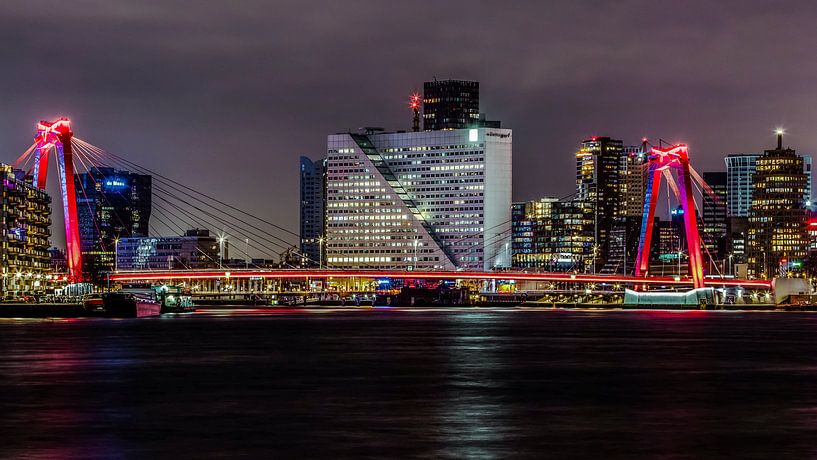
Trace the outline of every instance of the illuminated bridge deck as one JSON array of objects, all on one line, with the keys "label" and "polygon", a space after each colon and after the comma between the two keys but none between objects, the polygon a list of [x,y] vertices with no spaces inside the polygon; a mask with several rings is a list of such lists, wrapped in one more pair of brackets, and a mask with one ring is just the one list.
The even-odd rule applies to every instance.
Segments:
[{"label": "illuminated bridge deck", "polygon": [[[647,277],[577,274],[558,272],[539,272],[533,273],[509,271],[505,272],[449,271],[387,271],[379,270],[299,269],[210,269],[208,270],[173,270],[121,271],[110,274],[110,281],[118,282],[190,280],[263,278],[268,279],[338,278],[383,278],[418,279],[501,280],[533,281],[563,283],[610,283],[634,285],[692,286],[692,279],[687,277]],[[747,280],[724,278],[706,278],[705,285],[711,287],[737,286],[756,289],[772,289],[772,280]]]}]

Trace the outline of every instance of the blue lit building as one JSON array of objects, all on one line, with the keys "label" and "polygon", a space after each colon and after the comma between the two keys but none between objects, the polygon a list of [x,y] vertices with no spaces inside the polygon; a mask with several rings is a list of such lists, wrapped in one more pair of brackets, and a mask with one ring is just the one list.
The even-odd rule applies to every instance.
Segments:
[{"label": "blue lit building", "polygon": [[122,238],[147,236],[152,202],[152,181],[150,175],[143,175],[112,168],[93,168],[87,172],[75,175],[78,221],[84,270],[89,278],[98,280],[102,273],[114,269],[115,240]]}]

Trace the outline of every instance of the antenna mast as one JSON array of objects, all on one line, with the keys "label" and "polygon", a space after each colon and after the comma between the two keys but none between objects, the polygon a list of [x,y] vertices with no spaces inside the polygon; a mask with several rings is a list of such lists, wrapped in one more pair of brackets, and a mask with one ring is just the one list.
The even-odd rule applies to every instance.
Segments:
[{"label": "antenna mast", "polygon": [[421,97],[418,93],[413,93],[410,98],[409,108],[413,109],[413,126],[412,128],[413,132],[420,132],[420,105]]}]

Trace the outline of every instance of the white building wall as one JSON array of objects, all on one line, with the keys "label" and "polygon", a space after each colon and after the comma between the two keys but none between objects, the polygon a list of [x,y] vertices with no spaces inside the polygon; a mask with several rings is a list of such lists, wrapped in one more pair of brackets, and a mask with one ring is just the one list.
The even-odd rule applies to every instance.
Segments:
[{"label": "white building wall", "polygon": [[[349,134],[329,135],[328,140],[327,201],[327,264],[334,267],[355,268],[483,269],[510,264],[510,246],[506,251],[505,244],[510,242],[511,164],[512,145],[511,130],[482,128],[422,132],[373,134],[368,137],[397,180],[396,187],[405,191],[407,195],[401,199]],[[410,209],[414,203],[419,214],[415,216]]]},{"label": "white building wall", "polygon": [[507,129],[488,129],[484,128],[478,130],[480,141],[485,143],[485,173],[484,232],[485,236],[484,245],[484,270],[495,266],[508,267],[512,266],[511,229],[512,155],[512,131]]}]

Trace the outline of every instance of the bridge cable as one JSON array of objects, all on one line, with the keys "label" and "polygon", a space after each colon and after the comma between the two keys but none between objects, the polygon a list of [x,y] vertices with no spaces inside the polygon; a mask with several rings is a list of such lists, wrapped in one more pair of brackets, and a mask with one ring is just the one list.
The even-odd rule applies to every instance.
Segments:
[{"label": "bridge cable", "polygon": [[[285,246],[263,237],[256,233],[247,232],[256,239],[261,239],[275,245],[287,250],[293,250],[301,259],[309,259],[306,255],[297,250],[294,244],[260,228],[236,216],[226,212],[208,203],[201,200],[170,184],[165,184],[188,197],[225,215],[229,218],[243,223],[260,232],[285,243]],[[224,218],[207,211],[187,201],[166,192],[175,199],[202,212],[215,219],[231,226],[235,223],[224,219]],[[164,193],[165,191],[156,185],[154,189]],[[123,169],[129,169],[129,166],[125,165]],[[145,171],[150,172],[146,168]]]},{"label": "bridge cable", "polygon": [[278,229],[294,236],[300,238],[299,234],[242,210],[234,206],[217,199],[209,195],[194,189],[167,177],[130,161],[113,153],[95,146],[84,141],[79,140],[102,153],[106,153],[111,156],[125,163],[142,169],[151,174],[173,183],[185,189],[200,195],[215,202],[247,216],[258,220]]}]

